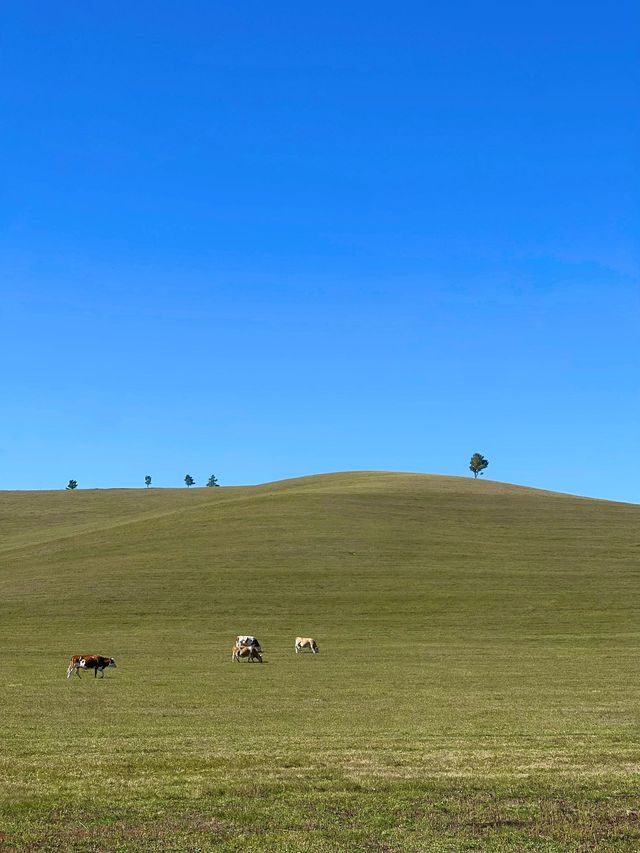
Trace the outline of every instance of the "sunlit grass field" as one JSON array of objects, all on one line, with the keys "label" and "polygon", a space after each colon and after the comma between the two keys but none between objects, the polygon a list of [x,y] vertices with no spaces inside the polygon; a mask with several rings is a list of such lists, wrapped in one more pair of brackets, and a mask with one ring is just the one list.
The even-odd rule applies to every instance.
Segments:
[{"label": "sunlit grass field", "polygon": [[[103,851],[640,851],[640,507],[578,498],[479,480],[376,472],[327,475],[244,488],[0,493],[0,850]],[[95,652],[115,657],[118,666],[100,677],[64,678],[70,654]],[[232,641],[238,633],[256,634],[263,645],[265,664],[231,663]],[[315,636],[321,654],[294,654],[294,637]]]}]

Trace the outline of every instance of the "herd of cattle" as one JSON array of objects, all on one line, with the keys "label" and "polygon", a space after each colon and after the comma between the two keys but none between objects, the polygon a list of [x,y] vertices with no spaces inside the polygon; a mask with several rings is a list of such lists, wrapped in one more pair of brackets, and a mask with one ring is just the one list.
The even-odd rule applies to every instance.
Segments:
[{"label": "herd of cattle", "polygon": [[[116,667],[116,663],[113,658],[100,655],[72,655],[67,671],[67,679],[75,673],[79,678],[81,669],[94,670],[94,678],[99,674],[104,678],[104,670],[109,667]],[[261,645],[255,636],[247,635],[238,635],[232,650],[232,661],[237,662],[241,660],[263,662]],[[307,649],[314,654],[320,652],[315,640],[309,637],[295,637],[295,650],[296,654]]]},{"label": "herd of cattle", "polygon": [[[262,664],[262,650],[259,642],[256,637],[249,635],[240,635],[236,637],[235,643],[232,649],[232,661],[238,662],[244,658],[247,662],[256,661]],[[316,642],[313,638],[305,637],[296,637],[295,642],[295,652],[297,653],[306,649],[310,650],[314,654],[318,653],[319,649]]]}]

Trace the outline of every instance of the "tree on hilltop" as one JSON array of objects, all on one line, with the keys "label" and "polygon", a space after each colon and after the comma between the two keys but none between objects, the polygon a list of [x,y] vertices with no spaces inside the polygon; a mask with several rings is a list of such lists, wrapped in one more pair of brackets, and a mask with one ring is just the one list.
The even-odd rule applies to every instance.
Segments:
[{"label": "tree on hilltop", "polygon": [[145,484],[147,488],[151,485],[152,479],[150,475],[146,475],[144,479]]},{"label": "tree on hilltop", "polygon": [[480,473],[480,476],[487,467],[489,463],[487,459],[479,453],[474,453],[471,458],[469,468],[473,473],[476,479]]},{"label": "tree on hilltop", "polygon": [[207,483],[207,487],[219,487],[219,483],[216,477],[212,474],[209,479]]},{"label": "tree on hilltop", "polygon": [[78,484],[76,480],[72,479],[70,479],[66,487],[65,486],[66,490],[75,490],[78,486]]},{"label": "tree on hilltop", "polygon": [[190,474],[187,474],[184,479],[184,481],[187,487],[189,487],[195,484],[195,481]]}]

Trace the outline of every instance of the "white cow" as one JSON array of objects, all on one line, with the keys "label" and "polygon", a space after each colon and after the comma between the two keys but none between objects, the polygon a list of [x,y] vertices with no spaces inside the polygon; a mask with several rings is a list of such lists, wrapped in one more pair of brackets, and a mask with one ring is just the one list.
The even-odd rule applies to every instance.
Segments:
[{"label": "white cow", "polygon": [[258,640],[255,636],[247,635],[240,635],[236,637],[236,646],[248,646],[257,649],[260,653],[261,649],[261,646]]},{"label": "white cow", "polygon": [[319,651],[318,645],[314,639],[309,637],[297,637],[295,641],[295,648],[296,654],[304,649],[309,649],[313,654],[317,654]]}]

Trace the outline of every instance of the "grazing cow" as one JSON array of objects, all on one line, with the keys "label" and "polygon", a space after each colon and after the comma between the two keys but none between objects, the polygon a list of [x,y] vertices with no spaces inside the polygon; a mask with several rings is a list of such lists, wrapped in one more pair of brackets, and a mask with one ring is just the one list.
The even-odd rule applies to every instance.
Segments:
[{"label": "grazing cow", "polygon": [[234,645],[232,652],[232,661],[240,662],[240,658],[245,658],[249,662],[256,660],[261,663],[263,662],[262,656],[256,647],[247,645]]},{"label": "grazing cow", "polygon": [[296,654],[304,649],[310,649],[313,654],[320,652],[318,646],[316,642],[313,638],[307,637],[305,638],[301,637],[297,637],[295,641],[295,648]]},{"label": "grazing cow", "polygon": [[236,646],[249,646],[255,648],[261,653],[261,646],[259,642],[256,637],[248,635],[241,635],[236,638]]},{"label": "grazing cow", "polygon": [[94,678],[97,677],[98,671],[104,678],[104,669],[108,667],[116,667],[116,661],[112,658],[100,655],[75,655],[71,657],[69,666],[67,672],[67,679],[75,672],[76,676],[80,677],[79,669],[94,669]]}]

